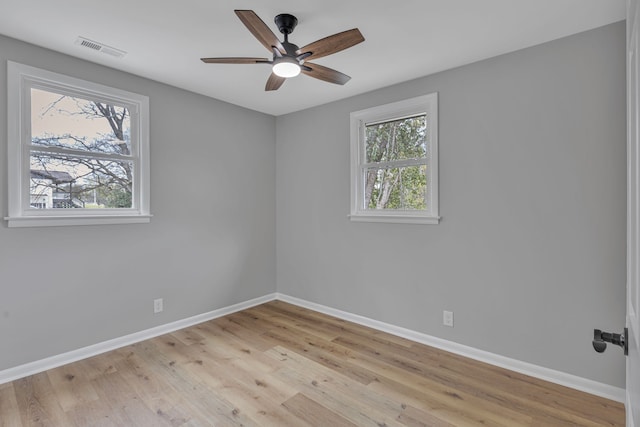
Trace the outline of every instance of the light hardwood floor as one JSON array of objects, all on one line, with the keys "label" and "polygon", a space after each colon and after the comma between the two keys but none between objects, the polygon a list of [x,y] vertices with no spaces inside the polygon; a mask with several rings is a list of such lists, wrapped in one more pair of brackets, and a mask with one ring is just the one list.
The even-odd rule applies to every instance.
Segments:
[{"label": "light hardwood floor", "polygon": [[0,426],[328,426],[624,426],[624,408],[621,404],[475,361],[275,300],[266,304],[0,386]]}]

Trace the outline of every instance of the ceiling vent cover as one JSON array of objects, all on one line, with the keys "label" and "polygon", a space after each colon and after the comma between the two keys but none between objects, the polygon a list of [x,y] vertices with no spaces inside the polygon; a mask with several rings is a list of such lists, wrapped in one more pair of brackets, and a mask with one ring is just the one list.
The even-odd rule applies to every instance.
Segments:
[{"label": "ceiling vent cover", "polygon": [[76,39],[75,44],[103,53],[110,55],[117,58],[121,58],[125,56],[127,52],[106,45],[80,36]]}]

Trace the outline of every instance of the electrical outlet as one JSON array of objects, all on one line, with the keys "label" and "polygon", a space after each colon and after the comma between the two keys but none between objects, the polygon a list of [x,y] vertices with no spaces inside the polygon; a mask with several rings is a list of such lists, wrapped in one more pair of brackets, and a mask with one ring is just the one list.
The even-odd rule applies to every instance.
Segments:
[{"label": "electrical outlet", "polygon": [[454,313],[451,311],[444,310],[443,313],[443,324],[444,326],[453,327],[454,325]]},{"label": "electrical outlet", "polygon": [[154,313],[158,313],[163,311],[163,299],[161,298],[154,300]]}]

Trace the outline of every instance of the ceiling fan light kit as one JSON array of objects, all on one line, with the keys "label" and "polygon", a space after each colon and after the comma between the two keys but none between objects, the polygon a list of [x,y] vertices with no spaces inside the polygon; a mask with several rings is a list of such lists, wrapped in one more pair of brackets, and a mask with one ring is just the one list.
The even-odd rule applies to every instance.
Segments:
[{"label": "ceiling fan light kit", "polygon": [[287,78],[295,77],[301,73],[331,83],[343,85],[350,80],[349,76],[333,69],[308,62],[307,59],[315,59],[335,53],[353,46],[365,40],[357,28],[341,32],[316,41],[301,48],[294,44],[289,42],[288,37],[293,31],[299,21],[295,16],[288,14],[279,14],[273,19],[279,30],[284,36],[284,41],[280,41],[264,22],[251,10],[235,10],[236,14],[247,28],[261,44],[271,52],[273,56],[271,60],[267,58],[227,57],[217,58],[200,58],[204,63],[233,64],[272,64],[272,72],[267,81],[265,91],[277,90]]},{"label": "ceiling fan light kit", "polygon": [[274,63],[272,69],[273,73],[280,77],[287,78],[295,77],[300,74],[301,70],[300,66],[295,59],[288,57],[282,57],[274,60]]}]

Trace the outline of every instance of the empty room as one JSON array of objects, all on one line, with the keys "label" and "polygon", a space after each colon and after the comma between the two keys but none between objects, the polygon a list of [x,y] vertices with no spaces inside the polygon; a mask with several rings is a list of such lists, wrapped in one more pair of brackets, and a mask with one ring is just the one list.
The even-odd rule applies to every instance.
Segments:
[{"label": "empty room", "polygon": [[640,426],[640,154],[638,0],[335,1],[78,1],[1,0],[0,13],[0,427],[59,426]]}]

